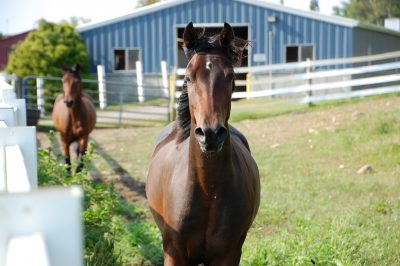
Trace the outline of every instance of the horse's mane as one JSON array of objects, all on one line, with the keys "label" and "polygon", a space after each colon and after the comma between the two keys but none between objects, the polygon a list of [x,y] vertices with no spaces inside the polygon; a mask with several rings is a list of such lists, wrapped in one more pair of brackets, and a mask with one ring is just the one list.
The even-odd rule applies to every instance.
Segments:
[{"label": "horse's mane", "polygon": [[[197,33],[197,39],[193,49],[184,48],[186,56],[190,58],[196,53],[204,53],[219,52],[225,55],[230,62],[231,62],[233,66],[240,66],[243,52],[244,48],[249,44],[249,41],[236,37],[235,36],[233,40],[228,47],[224,45],[221,45],[219,39],[221,35],[217,34],[210,36],[206,36],[204,30]],[[188,93],[187,86],[188,77],[185,76],[184,81],[182,87],[182,92],[178,100],[177,115],[176,119],[178,132],[177,139],[178,143],[183,141],[188,138],[190,134],[191,122],[191,118],[190,114]]]},{"label": "horse's mane", "polygon": [[190,134],[191,123],[191,119],[189,105],[188,93],[187,86],[187,82],[188,78],[186,77],[185,76],[184,81],[182,87],[182,92],[178,100],[177,113],[176,122],[177,120],[178,135],[177,140],[179,144],[181,142],[188,138]]}]

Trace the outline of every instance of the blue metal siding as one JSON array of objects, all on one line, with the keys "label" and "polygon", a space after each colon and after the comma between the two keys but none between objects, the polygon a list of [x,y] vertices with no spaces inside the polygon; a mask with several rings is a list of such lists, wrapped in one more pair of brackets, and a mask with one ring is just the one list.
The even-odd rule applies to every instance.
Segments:
[{"label": "blue metal siding", "polygon": [[[95,73],[97,64],[104,64],[107,72],[112,72],[113,54],[113,48],[136,47],[141,48],[141,58],[145,72],[160,72],[160,61],[165,59],[171,69],[175,65],[176,33],[176,25],[185,25],[190,21],[197,23],[217,23],[221,24],[225,21],[234,24],[249,25],[249,39],[253,41],[249,56],[249,65],[268,64],[269,57],[268,53],[269,49],[268,32],[272,31],[273,38],[272,45],[272,63],[282,63],[285,59],[285,45],[313,44],[315,59],[325,59],[339,57],[347,57],[352,55],[352,28],[299,16],[292,14],[232,0],[195,0],[190,2],[174,6],[149,14],[124,20],[120,22],[81,32],[81,36],[85,39],[90,57],[90,63]],[[266,62],[253,62],[253,55],[261,53],[266,54]],[[272,24],[267,21],[268,16],[277,16],[277,21]]]}]

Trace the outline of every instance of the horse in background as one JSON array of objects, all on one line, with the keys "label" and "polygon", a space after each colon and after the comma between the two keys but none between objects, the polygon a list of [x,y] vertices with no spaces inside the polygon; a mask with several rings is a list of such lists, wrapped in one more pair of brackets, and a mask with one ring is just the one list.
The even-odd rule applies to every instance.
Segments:
[{"label": "horse in background", "polygon": [[221,32],[213,36],[205,36],[203,32],[194,29],[193,24],[189,23],[186,27],[183,35],[185,52],[189,61],[186,71],[183,90],[178,102],[177,119],[164,129],[158,137],[155,149],[150,162],[146,185],[146,192],[148,203],[163,238],[164,265],[207,265],[230,266],[239,265],[242,245],[258,210],[260,198],[260,184],[258,167],[251,155],[247,140],[238,130],[228,124],[231,107],[231,98],[234,88],[234,67],[240,64],[243,50],[248,42],[234,36],[231,26],[225,23]]},{"label": "horse in background", "polygon": [[69,172],[71,169],[70,146],[73,142],[77,142],[77,147],[76,152],[79,163],[75,172],[81,172],[83,165],[82,157],[85,153],[87,148],[89,136],[96,124],[96,110],[91,98],[83,92],[81,87],[80,66],[76,65],[69,69],[63,68],[62,71],[63,75],[62,80],[63,87],[62,94],[58,95],[53,106],[52,118],[56,129],[60,132],[61,145],[65,156],[65,162],[67,165]]}]

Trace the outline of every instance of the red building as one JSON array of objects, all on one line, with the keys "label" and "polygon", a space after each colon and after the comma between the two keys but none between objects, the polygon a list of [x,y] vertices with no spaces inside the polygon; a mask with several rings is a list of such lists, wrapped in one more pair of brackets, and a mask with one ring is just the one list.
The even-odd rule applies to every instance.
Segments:
[{"label": "red building", "polygon": [[12,36],[10,36],[4,39],[0,40],[0,71],[4,69],[6,67],[8,60],[10,52],[11,53],[13,46],[14,45],[20,41],[23,41],[31,31],[27,31],[27,32],[22,33]]}]

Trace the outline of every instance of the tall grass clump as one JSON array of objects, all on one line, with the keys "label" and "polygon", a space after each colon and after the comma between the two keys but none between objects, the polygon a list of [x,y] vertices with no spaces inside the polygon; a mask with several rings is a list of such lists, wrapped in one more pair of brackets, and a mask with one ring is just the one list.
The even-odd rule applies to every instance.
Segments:
[{"label": "tall grass clump", "polygon": [[[86,154],[83,159],[85,164],[81,173],[69,174],[66,167],[63,163],[63,155],[56,152],[52,147],[46,148],[39,148],[38,153],[39,186],[66,186],[77,185],[81,187],[84,193],[83,206],[84,239],[85,245],[84,255],[85,265],[89,266],[148,265],[154,265],[162,261],[161,246],[160,236],[154,224],[147,221],[145,210],[135,206],[131,203],[125,202],[120,196],[115,189],[113,183],[108,183],[96,182],[91,178],[88,177],[88,169],[93,150],[94,143],[90,143]],[[55,143],[54,134],[50,132],[49,136],[53,143]]]}]

